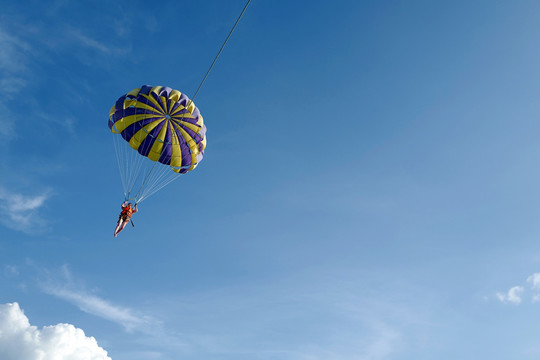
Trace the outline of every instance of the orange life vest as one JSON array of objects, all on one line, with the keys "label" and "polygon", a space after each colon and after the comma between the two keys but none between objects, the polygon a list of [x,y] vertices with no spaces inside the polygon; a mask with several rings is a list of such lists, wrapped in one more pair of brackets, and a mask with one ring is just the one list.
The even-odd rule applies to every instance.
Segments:
[{"label": "orange life vest", "polygon": [[121,214],[122,215],[127,216],[125,217],[130,218],[132,215],[134,211],[132,207],[131,206],[127,206],[123,208]]}]

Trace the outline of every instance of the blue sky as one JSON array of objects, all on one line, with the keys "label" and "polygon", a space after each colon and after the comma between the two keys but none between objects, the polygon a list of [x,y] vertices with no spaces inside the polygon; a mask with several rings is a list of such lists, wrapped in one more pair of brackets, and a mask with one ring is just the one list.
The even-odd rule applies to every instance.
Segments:
[{"label": "blue sky", "polygon": [[[131,360],[254,359],[310,360],[537,359],[540,355],[540,266],[539,124],[540,72],[540,4],[535,1],[253,1],[195,101],[208,126],[206,156],[198,167],[141,204],[135,223],[116,238],[112,236],[123,195],[107,119],[109,110],[119,96],[144,84],[170,86],[192,96],[245,2],[241,1],[161,2],[57,1],[0,1],[0,326],[0,353],[8,360],[34,360],[40,351],[50,358]],[[60,346],[61,335],[70,340],[70,348]]]}]

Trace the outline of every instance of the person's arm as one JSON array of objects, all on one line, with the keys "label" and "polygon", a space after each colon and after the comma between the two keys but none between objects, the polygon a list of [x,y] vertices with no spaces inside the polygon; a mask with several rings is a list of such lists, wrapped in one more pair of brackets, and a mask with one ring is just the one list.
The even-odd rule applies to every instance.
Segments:
[{"label": "person's arm", "polygon": [[133,213],[139,212],[138,211],[138,206],[139,205],[135,204],[134,208],[133,211],[134,209]]},{"label": "person's arm", "polygon": [[126,207],[127,203],[127,200],[125,201],[121,204],[122,209]]}]

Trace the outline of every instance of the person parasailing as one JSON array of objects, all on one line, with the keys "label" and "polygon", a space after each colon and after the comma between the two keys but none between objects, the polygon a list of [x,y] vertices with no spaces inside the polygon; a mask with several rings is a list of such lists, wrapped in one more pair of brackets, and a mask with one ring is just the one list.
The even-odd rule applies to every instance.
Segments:
[{"label": "person parasailing", "polygon": [[137,204],[136,203],[133,207],[128,201],[125,201],[121,206],[122,210],[119,216],[118,220],[117,225],[114,232],[114,237],[117,237],[118,233],[120,233],[131,220],[130,219],[133,214],[137,212],[138,212]]}]

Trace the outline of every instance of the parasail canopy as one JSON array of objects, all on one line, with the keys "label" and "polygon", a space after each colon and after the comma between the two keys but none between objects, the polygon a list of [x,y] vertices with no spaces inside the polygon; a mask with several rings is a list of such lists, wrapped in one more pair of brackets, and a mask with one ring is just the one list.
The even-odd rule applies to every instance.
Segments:
[{"label": "parasail canopy", "polygon": [[206,128],[199,110],[187,96],[179,91],[166,87],[145,85],[130,92],[120,97],[110,111],[108,124],[113,136],[121,176],[124,189],[125,199],[138,203],[156,192],[171,182],[179,175],[184,174],[194,169],[202,159],[206,145]]}]

